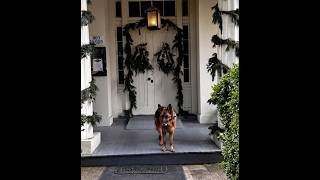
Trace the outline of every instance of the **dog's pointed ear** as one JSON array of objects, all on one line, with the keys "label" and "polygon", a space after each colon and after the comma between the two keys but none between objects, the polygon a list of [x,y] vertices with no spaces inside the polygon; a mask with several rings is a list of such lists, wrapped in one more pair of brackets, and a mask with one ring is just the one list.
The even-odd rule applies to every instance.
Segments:
[{"label": "dog's pointed ear", "polygon": [[173,108],[171,104],[170,105],[169,103],[168,108],[171,113],[173,110]]},{"label": "dog's pointed ear", "polygon": [[160,106],[162,105],[158,104],[158,108],[162,107]]}]

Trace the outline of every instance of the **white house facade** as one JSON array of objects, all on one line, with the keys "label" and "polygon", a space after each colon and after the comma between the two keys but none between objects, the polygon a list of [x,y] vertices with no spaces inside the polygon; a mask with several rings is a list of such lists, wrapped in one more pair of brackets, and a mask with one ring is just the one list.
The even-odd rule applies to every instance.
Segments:
[{"label": "white house facade", "polygon": [[[208,104],[213,83],[211,75],[207,72],[207,66],[208,60],[214,52],[218,53],[219,57],[226,64],[230,66],[234,63],[238,63],[238,60],[233,51],[225,53],[223,48],[217,47],[213,48],[211,40],[212,35],[221,33],[218,26],[212,23],[212,12],[211,8],[219,1],[217,0],[154,0],[152,3],[161,7],[162,18],[170,20],[183,30],[184,60],[182,67],[183,75],[181,75],[183,91],[183,109],[197,116],[200,123],[212,123],[217,121],[217,115],[215,106]],[[92,109],[92,104],[87,104],[82,110],[84,114],[91,114],[93,110],[103,117],[98,126],[110,126],[117,117],[124,115],[124,110],[129,109],[130,103],[127,92],[124,92],[124,78],[127,72],[124,63],[124,59],[126,55],[123,50],[125,43],[125,39],[123,35],[123,28],[126,24],[139,21],[144,15],[144,11],[152,1],[144,0],[92,0],[92,4],[88,5],[88,9],[93,13],[95,20],[87,27],[82,27],[82,43],[88,43],[89,38],[100,37],[102,41],[95,46],[106,48],[106,76],[94,76],[98,89],[96,99]],[[133,77],[135,88],[136,86],[137,108],[132,110],[134,115],[141,115],[154,114],[158,104],[166,105],[171,104],[177,109],[177,102],[176,98],[177,90],[176,84],[172,81],[173,75],[171,74],[166,75],[157,67],[156,58],[154,54],[159,51],[163,43],[168,43],[172,48],[174,37],[176,33],[173,29],[164,28],[152,31],[146,28],[141,28],[140,30],[130,31],[133,41],[132,52],[137,44],[147,43],[147,49],[149,52],[149,61],[155,70],[141,73]],[[228,17],[224,17],[224,30],[221,37],[239,40],[238,29],[231,21]],[[86,88],[91,79],[91,68],[90,60],[81,62],[81,68],[82,80],[81,89]],[[219,0],[221,9],[230,10],[238,8],[238,0],[230,1]],[[85,35],[85,31],[89,31],[89,36]]]}]

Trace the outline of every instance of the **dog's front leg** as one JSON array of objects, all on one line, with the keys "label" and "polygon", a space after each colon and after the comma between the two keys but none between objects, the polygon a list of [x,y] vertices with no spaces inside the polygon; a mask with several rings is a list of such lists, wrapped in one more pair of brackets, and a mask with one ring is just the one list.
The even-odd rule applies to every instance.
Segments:
[{"label": "dog's front leg", "polygon": [[172,152],[176,151],[175,150],[173,146],[173,139],[174,131],[170,131],[169,133],[170,139],[170,151]]},{"label": "dog's front leg", "polygon": [[161,140],[160,145],[161,143],[161,149],[162,151],[166,151],[166,130],[163,128],[161,132]]},{"label": "dog's front leg", "polygon": [[163,145],[162,138],[162,133],[161,128],[159,128],[157,129],[159,136],[159,144],[160,146]]}]

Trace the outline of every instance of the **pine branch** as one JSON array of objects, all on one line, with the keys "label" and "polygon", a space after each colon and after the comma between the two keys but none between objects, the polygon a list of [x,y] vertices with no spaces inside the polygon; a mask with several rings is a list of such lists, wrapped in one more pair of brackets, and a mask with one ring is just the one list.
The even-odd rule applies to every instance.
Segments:
[{"label": "pine branch", "polygon": [[174,70],[175,66],[173,58],[174,54],[170,51],[171,49],[168,43],[163,43],[163,44],[160,51],[153,55],[156,56],[157,56],[157,62],[159,69],[159,70],[163,71],[167,75]]},{"label": "pine branch", "polygon": [[172,49],[177,49],[178,52],[177,63],[176,67],[174,69],[174,76],[173,81],[176,83],[177,87],[177,94],[176,98],[178,101],[179,114],[181,114],[184,112],[185,112],[182,107],[183,105],[183,96],[182,89],[183,91],[182,85],[182,81],[180,78],[180,74],[183,74],[181,68],[183,61],[183,40],[182,42],[183,33],[182,29],[178,28],[177,29],[177,33],[173,41],[174,45],[173,45]]},{"label": "pine branch", "polygon": [[223,21],[222,18],[223,13],[224,14],[230,16],[232,21],[235,25],[239,26],[239,9],[228,11],[221,11],[218,6],[218,3],[210,9],[214,10],[214,11],[212,15],[213,20],[211,21],[215,24],[219,24],[219,28],[222,35],[223,26],[222,28]]},{"label": "pine branch", "polygon": [[92,125],[93,126],[94,126],[101,121],[102,117],[95,112],[93,112],[93,115],[88,115],[90,116],[84,115],[82,113],[81,118],[81,127],[86,123],[88,123]]},{"label": "pine branch", "polygon": [[230,16],[232,21],[235,25],[239,26],[239,9],[235,9],[237,10],[225,11],[221,11],[222,14],[225,14]]},{"label": "pine branch", "polygon": [[131,64],[131,68],[135,71],[136,75],[138,73],[145,73],[145,71],[153,70],[153,68],[149,62],[149,57],[148,59],[149,53],[146,48],[147,43],[143,43],[138,45],[137,44],[136,49],[134,54],[132,57]]},{"label": "pine branch", "polygon": [[213,82],[216,74],[217,72],[219,78],[220,77],[222,76],[222,73],[227,73],[227,72],[230,68],[226,65],[222,63],[222,61],[217,58],[217,53],[214,53],[210,59],[209,60],[207,66],[207,71],[211,74],[212,78],[212,80]]},{"label": "pine branch", "polygon": [[95,84],[95,79],[92,79],[91,83],[90,81],[90,86],[87,88],[81,91],[81,105],[86,101],[88,101],[93,102],[95,99],[96,95],[96,91],[98,91],[98,87]]},{"label": "pine branch", "polygon": [[213,47],[217,46],[215,45],[221,45],[219,46],[226,45],[227,45],[226,51],[229,51],[230,49],[231,48],[236,49],[236,55],[239,55],[239,44],[238,40],[237,42],[229,38],[227,39],[221,39],[218,35],[214,35],[214,37],[213,35],[211,40],[213,44],[214,43]]},{"label": "pine branch", "polygon": [[82,59],[88,56],[89,54],[89,56],[94,52],[95,48],[95,44],[84,44],[86,45],[82,45],[81,48],[81,59]]},{"label": "pine branch", "polygon": [[217,24],[219,24],[219,28],[222,35],[222,27],[223,29],[222,24],[222,16],[218,6],[218,3],[210,9],[214,10],[212,17],[213,18],[212,22],[215,24],[219,23]]},{"label": "pine branch", "polygon": [[91,23],[92,23],[95,18],[91,12],[92,11],[87,11],[89,10],[85,11],[83,10],[81,14],[81,26],[86,26]]}]

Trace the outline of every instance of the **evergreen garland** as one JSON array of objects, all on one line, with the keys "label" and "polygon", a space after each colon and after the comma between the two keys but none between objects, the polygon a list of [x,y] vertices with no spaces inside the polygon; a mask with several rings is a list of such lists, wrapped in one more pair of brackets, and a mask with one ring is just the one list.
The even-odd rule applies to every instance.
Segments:
[{"label": "evergreen garland", "polygon": [[91,11],[86,10],[88,11],[83,10],[82,12],[81,10],[81,26],[86,26],[91,23],[92,23],[95,18],[92,14]]},{"label": "evergreen garland", "polygon": [[221,45],[219,46],[226,45],[227,45],[226,51],[229,51],[231,47],[232,48],[234,49],[235,47],[236,56],[239,56],[239,42],[237,42],[229,38],[227,39],[221,39],[218,35],[214,35],[214,37],[213,35],[211,40],[213,44],[214,43],[213,47],[217,46],[215,45]]},{"label": "evergreen garland", "polygon": [[[95,100],[96,92],[98,88],[95,84],[95,79],[92,78],[91,82],[89,87],[82,90],[81,93],[81,108],[82,110],[82,105],[87,101],[92,102]],[[96,113],[94,111],[92,115],[85,115],[81,114],[81,127],[86,123],[88,123],[95,127],[96,123],[101,121],[101,116]],[[94,20],[94,17],[90,11],[81,11],[81,26],[86,26]],[[93,53],[94,51],[95,44],[86,44],[81,46],[81,59],[82,59]],[[87,0],[87,4],[91,4],[91,0]]]},{"label": "evergreen garland", "polygon": [[[222,23],[222,14],[225,14],[230,16],[232,20],[232,22],[239,26],[239,9],[228,11],[221,11],[218,6],[218,2],[216,5],[212,7],[212,10],[214,10],[212,17],[213,18],[212,22],[215,24],[219,24],[219,28],[222,35],[222,28],[223,30]],[[212,81],[214,81],[216,71],[219,77],[221,77],[222,76],[222,72],[226,74],[229,69],[229,67],[223,63],[222,62],[222,61],[217,58],[217,54],[215,53],[214,53],[208,62],[207,67],[208,72],[210,73],[212,77]],[[227,45],[226,49],[224,50],[229,51],[231,47],[232,48],[235,49],[235,54],[238,58],[239,56],[239,41],[235,41],[229,38],[228,39],[224,39],[220,38],[218,35],[213,35],[211,40],[213,44],[213,48],[217,45],[221,46],[223,45]],[[209,105],[211,103],[209,99],[208,101]]]},{"label": "evergreen garland", "polygon": [[89,101],[92,102],[94,101],[96,96],[96,92],[98,89],[98,88],[95,84],[95,79],[92,78],[92,82],[91,80],[90,85],[88,88],[82,90],[81,93],[81,107],[82,105],[85,101]]},{"label": "evergreen garland", "polygon": [[[129,117],[132,117],[132,110],[133,108],[137,108],[136,103],[136,95],[137,93],[135,89],[137,88],[133,85],[133,78],[132,80],[133,75],[133,71],[131,69],[131,65],[126,65],[128,72],[124,80],[124,82],[125,86],[124,91],[128,91],[129,92],[129,96],[130,106],[128,112]],[[125,62],[125,64],[129,64],[127,63]]]},{"label": "evergreen garland", "polygon": [[100,122],[101,120],[101,116],[99,115],[95,112],[93,112],[93,115],[85,116],[87,115],[81,115],[81,127],[86,123],[88,123],[92,125],[93,126],[95,126],[97,122]]},{"label": "evergreen garland", "polygon": [[213,18],[212,22],[215,24],[219,23],[219,28],[222,35],[222,14],[225,14],[230,16],[232,21],[234,24],[239,26],[239,9],[228,11],[220,11],[219,6],[218,8],[218,3],[210,9],[214,10],[212,17]]},{"label": "evergreen garland", "polygon": [[221,77],[222,75],[222,71],[223,73],[227,73],[227,72],[230,68],[226,65],[222,63],[222,61],[217,58],[217,53],[214,53],[211,58],[210,58],[208,63],[207,65],[207,69],[209,73],[210,73],[212,77],[212,81],[214,81],[215,75],[217,71],[218,76]]},{"label": "evergreen garland", "polygon": [[157,62],[159,69],[165,73],[165,74],[169,74],[169,73],[174,71],[175,66],[173,58],[174,54],[172,54],[170,47],[168,43],[163,43],[163,44],[160,51],[155,54],[154,56],[157,56]]},{"label": "evergreen garland", "polygon": [[144,43],[142,44],[137,45],[133,56],[132,58],[131,65],[132,69],[134,70],[136,74],[139,73],[145,73],[145,70],[153,70],[153,68],[149,62],[149,57],[148,59],[149,53],[146,48],[147,43]]},{"label": "evergreen garland", "polygon": [[[126,25],[123,29],[123,33],[126,39],[125,50],[126,57],[125,61],[125,65],[128,71],[124,81],[125,86],[124,91],[129,91],[129,98],[130,104],[129,113],[132,118],[132,109],[136,108],[136,88],[133,84],[133,80],[132,78],[133,74],[132,69],[132,65],[131,61],[132,57],[131,46],[133,41],[129,31],[137,29],[139,30],[139,36],[141,33],[139,28],[147,26],[147,18],[144,18],[135,23],[130,23]],[[171,27],[175,29],[177,33],[173,42],[174,42],[172,49],[176,48],[178,51],[177,64],[174,70],[174,76],[173,80],[177,86],[177,97],[178,102],[179,114],[183,114],[187,112],[182,109],[183,102],[182,85],[182,81],[180,78],[180,74],[184,74],[182,73],[181,68],[183,60],[182,29],[177,26],[171,21],[167,19],[161,19],[162,27],[167,27],[167,31]]]},{"label": "evergreen garland", "polygon": [[219,28],[222,35],[222,27],[223,29],[222,24],[222,16],[218,6],[218,3],[210,9],[214,10],[212,17],[213,18],[212,22],[215,24],[219,23],[217,24],[219,24]]},{"label": "evergreen garland", "polygon": [[[82,90],[81,93],[81,109],[83,104],[83,103],[87,101],[92,102],[94,102],[96,96],[96,92],[98,89],[98,88],[95,84],[95,79],[92,79],[91,83],[90,81],[90,86],[87,88]],[[101,118],[102,117],[96,114],[98,113],[94,112],[93,111],[93,115],[89,116],[81,114],[81,125],[82,127],[85,122],[90,123],[94,126],[96,125],[96,122],[100,122]]]},{"label": "evergreen garland", "polygon": [[239,9],[235,9],[237,10],[226,11],[222,11],[221,10],[222,14],[226,14],[230,16],[232,21],[235,25],[239,26]]},{"label": "evergreen garland", "polygon": [[178,53],[177,62],[177,64],[174,69],[174,76],[173,81],[176,83],[177,87],[177,94],[176,99],[178,100],[178,104],[179,114],[183,114],[181,115],[187,114],[187,111],[184,111],[182,107],[183,105],[183,96],[182,89],[183,91],[182,85],[182,81],[180,77],[180,74],[183,75],[181,68],[183,61],[183,48],[182,33],[183,33],[182,29],[178,28],[177,29],[177,34],[176,34],[173,42],[174,44],[172,48],[173,49],[177,49]]},{"label": "evergreen garland", "polygon": [[[139,35],[141,35],[140,28],[147,26],[147,18],[143,18],[137,22],[127,24],[123,29],[123,33],[126,39],[125,49],[124,50],[126,54],[125,65],[128,71],[124,81],[125,86],[124,91],[129,91],[129,98],[130,104],[129,113],[132,118],[132,109],[137,108],[136,101],[136,88],[133,84],[132,75],[133,77],[132,65],[131,61],[132,57],[131,46],[133,42],[132,38],[129,31],[137,29],[139,30]],[[168,31],[170,26],[175,29],[177,33],[173,42],[174,44],[172,49],[177,49],[179,55],[177,58],[177,64],[174,69],[173,73],[174,77],[173,80],[177,86],[177,97],[178,102],[179,114],[186,114],[187,112],[182,109],[183,102],[182,85],[182,81],[179,76],[184,73],[181,70],[183,59],[182,29],[178,27],[178,26],[168,19],[161,19],[162,28],[167,27]]]},{"label": "evergreen garland", "polygon": [[81,59],[82,59],[88,56],[89,54],[89,56],[94,52],[95,48],[95,44],[85,44],[81,46]]}]

